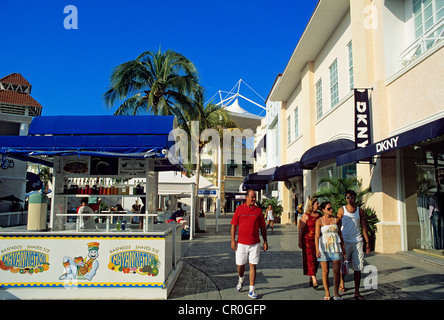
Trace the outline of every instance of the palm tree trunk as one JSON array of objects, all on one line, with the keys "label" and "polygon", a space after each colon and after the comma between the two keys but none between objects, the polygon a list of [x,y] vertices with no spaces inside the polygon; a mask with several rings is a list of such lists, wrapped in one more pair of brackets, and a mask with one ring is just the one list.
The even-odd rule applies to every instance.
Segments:
[{"label": "palm tree trunk", "polygon": [[200,174],[201,168],[201,154],[200,150],[201,148],[199,146],[198,151],[196,168],[195,183],[196,187],[194,191],[194,199],[195,203],[194,203],[195,223],[195,228],[197,232],[201,232],[198,219],[199,217],[199,211],[200,209],[198,193],[199,189]]}]

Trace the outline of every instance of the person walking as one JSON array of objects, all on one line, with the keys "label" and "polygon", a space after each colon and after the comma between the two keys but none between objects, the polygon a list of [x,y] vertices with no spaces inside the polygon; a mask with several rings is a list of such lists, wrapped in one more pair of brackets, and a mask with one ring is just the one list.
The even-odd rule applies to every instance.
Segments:
[{"label": "person walking", "polygon": [[319,287],[317,282],[316,275],[319,266],[319,262],[317,261],[316,250],[315,238],[316,228],[316,222],[321,216],[318,211],[319,207],[318,199],[314,198],[309,200],[308,205],[307,212],[302,215],[299,226],[299,237],[298,246],[302,249],[303,257],[303,274],[310,277],[310,285],[315,289]]},{"label": "person walking", "polygon": [[[359,300],[364,300],[359,291],[362,271],[364,263],[364,248],[363,237],[365,240],[365,252],[370,254],[370,245],[368,235],[368,230],[363,209],[357,206],[355,202],[356,198],[356,192],[352,190],[349,190],[345,192],[347,205],[338,209],[338,218],[340,218],[342,222],[341,230],[343,235],[345,248],[347,253],[346,258],[349,262],[349,268],[353,269],[354,277],[354,284],[355,286],[354,299]],[[341,276],[340,289],[344,293],[346,290],[344,280],[344,276]]]},{"label": "person walking", "polygon": [[[246,202],[236,208],[236,210],[231,221],[231,247],[235,252],[236,264],[239,277],[237,287],[237,289],[240,293],[244,280],[244,274],[247,261],[249,262],[249,280],[250,284],[248,297],[256,300],[257,296],[255,291],[256,269],[260,259],[260,246],[259,229],[264,242],[263,247],[264,253],[268,248],[266,226],[264,217],[260,208],[255,204],[256,200],[256,194],[254,190],[250,189],[246,193]],[[238,233],[237,242],[236,239],[236,233]]]},{"label": "person walking", "polygon": [[334,300],[343,300],[339,293],[340,273],[341,261],[345,252],[340,226],[341,222],[340,219],[333,216],[332,207],[331,203],[327,201],[322,203],[320,207],[323,213],[323,217],[319,218],[316,222],[316,233],[315,238],[317,260],[321,262],[323,283],[325,291],[325,295],[324,300],[331,300],[329,288],[329,262],[332,262],[332,266],[334,279]]},{"label": "person walking", "polygon": [[273,234],[274,221],[274,217],[273,212],[272,205],[270,204],[267,210],[267,219],[266,217],[267,223],[267,231],[271,224],[271,233]]}]

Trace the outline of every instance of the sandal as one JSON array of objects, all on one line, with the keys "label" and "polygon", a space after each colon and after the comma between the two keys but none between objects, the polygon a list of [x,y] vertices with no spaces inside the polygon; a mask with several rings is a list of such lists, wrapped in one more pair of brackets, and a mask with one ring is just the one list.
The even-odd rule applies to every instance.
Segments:
[{"label": "sandal", "polygon": [[338,296],[334,296],[333,299],[333,300],[338,301],[339,300],[343,300],[342,296],[336,297]]},{"label": "sandal", "polygon": [[317,289],[319,285],[318,285],[317,281],[316,283],[313,283],[312,279],[310,279],[309,284],[313,289]]},{"label": "sandal", "polygon": [[362,296],[360,295],[359,295],[355,295],[354,298],[354,300],[361,300],[362,301],[366,299]]},{"label": "sandal", "polygon": [[327,301],[328,299],[328,301],[331,300],[331,297],[324,297],[324,301],[325,299]]},{"label": "sandal", "polygon": [[339,286],[339,291],[344,292],[346,292],[346,288],[341,286]]}]

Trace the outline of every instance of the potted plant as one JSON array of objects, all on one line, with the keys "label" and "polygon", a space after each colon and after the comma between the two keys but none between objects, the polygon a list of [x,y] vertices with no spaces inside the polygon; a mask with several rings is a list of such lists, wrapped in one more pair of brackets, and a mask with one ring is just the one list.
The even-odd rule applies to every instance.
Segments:
[{"label": "potted plant", "polygon": [[50,168],[46,166],[43,166],[43,167],[38,174],[43,184],[43,186],[42,191],[45,193],[49,193],[49,184],[52,180],[53,179],[53,175]]},{"label": "potted plant", "polygon": [[371,251],[374,251],[375,249],[376,234],[377,230],[377,225],[380,221],[378,218],[374,209],[369,207],[364,207],[364,212],[367,225],[370,247]]},{"label": "potted plant", "polygon": [[258,205],[261,207],[262,211],[266,211],[270,205],[272,206],[273,214],[275,219],[273,220],[277,223],[280,223],[280,218],[282,214],[283,210],[283,207],[280,201],[276,198],[273,198],[269,199],[263,199],[261,203]]}]

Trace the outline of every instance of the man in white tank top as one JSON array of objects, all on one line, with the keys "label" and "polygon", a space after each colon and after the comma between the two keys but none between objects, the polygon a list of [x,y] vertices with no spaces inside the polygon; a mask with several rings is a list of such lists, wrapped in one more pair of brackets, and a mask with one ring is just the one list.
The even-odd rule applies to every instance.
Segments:
[{"label": "man in white tank top", "polygon": [[[356,198],[356,193],[352,190],[347,190],[346,195],[347,205],[340,208],[339,207],[337,216],[341,219],[341,223],[342,225],[341,230],[343,237],[347,259],[349,261],[351,269],[353,269],[354,273],[355,294],[354,295],[355,299],[360,300],[365,300],[360,294],[359,290],[361,278],[361,272],[363,268],[364,256],[363,239],[365,239],[366,253],[370,253],[370,249],[367,226],[363,209],[356,206],[355,202]],[[340,290],[345,291],[343,275],[341,275]],[[361,231],[360,226],[362,229],[362,233]]]}]

